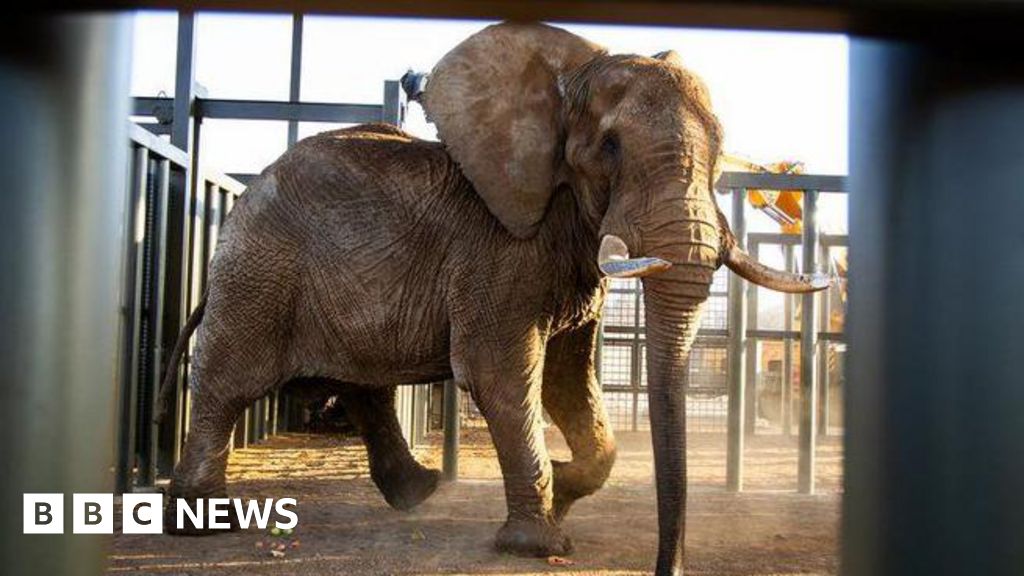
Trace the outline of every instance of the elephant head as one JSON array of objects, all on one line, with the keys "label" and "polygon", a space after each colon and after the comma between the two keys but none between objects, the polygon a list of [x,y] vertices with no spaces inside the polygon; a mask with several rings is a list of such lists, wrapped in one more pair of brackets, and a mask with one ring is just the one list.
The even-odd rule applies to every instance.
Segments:
[{"label": "elephant head", "polygon": [[658,574],[677,573],[681,567],[685,519],[685,417],[683,384],[690,349],[715,270],[723,263],[752,283],[787,292],[806,292],[828,287],[828,277],[792,274],[763,267],[741,250],[716,204],[713,189],[723,133],[711,109],[707,88],[697,76],[687,70],[673,51],[652,56],[610,55],[598,46],[565,31],[544,25],[498,24],[475,34],[445,56],[432,71],[420,100],[449,151],[495,217],[515,237],[526,240],[539,232],[551,195],[562,185],[571,188],[580,210],[601,239],[598,254],[590,254],[607,277],[643,277],[646,310],[647,368],[657,488],[659,527]]}]

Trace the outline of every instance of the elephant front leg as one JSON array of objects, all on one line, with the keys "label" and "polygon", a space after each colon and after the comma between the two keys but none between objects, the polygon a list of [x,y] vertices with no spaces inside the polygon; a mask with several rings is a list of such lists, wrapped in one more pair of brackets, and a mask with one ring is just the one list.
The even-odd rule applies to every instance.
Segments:
[{"label": "elephant front leg", "polygon": [[615,460],[615,442],[602,399],[600,386],[594,370],[594,352],[596,345],[597,322],[594,321],[576,330],[555,337],[548,343],[543,382],[543,405],[564,436],[572,452],[572,460],[568,462],[553,461],[554,487],[553,513],[556,521],[561,521],[575,501],[596,491],[603,486],[609,475]]},{"label": "elephant front leg", "polygon": [[507,520],[498,532],[495,544],[500,551],[526,556],[544,556],[568,554],[572,548],[570,540],[559,529],[552,513],[552,468],[544,440],[540,391],[543,350],[543,340],[537,330],[531,330],[527,341],[504,346],[472,349],[454,361],[457,377],[463,378],[486,421],[496,450],[503,476],[508,514]]},{"label": "elephant front leg", "polygon": [[361,388],[354,385],[346,385],[341,389],[340,397],[347,415],[360,431],[366,447],[372,479],[391,507],[400,510],[409,510],[428,498],[436,490],[440,476],[439,471],[424,467],[415,460],[402,433],[395,409],[395,387],[391,386],[380,389]]}]

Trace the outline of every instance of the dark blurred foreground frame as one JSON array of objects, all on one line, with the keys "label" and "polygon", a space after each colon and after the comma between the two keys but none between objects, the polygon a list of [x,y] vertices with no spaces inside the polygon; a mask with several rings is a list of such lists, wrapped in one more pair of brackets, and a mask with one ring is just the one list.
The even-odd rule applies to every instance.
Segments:
[{"label": "dark blurred foreground frame", "polygon": [[113,433],[121,269],[127,153],[128,75],[130,60],[130,20],[125,16],[66,16],[28,19],[10,18],[3,25],[3,57],[0,63],[0,116],[4,138],[0,138],[0,427],[0,482],[4,487],[1,504],[0,571],[5,574],[96,574],[102,570],[106,539],[102,536],[22,535],[22,493],[65,493],[65,526],[70,526],[71,492],[112,492]]},{"label": "dark blurred foreground frame", "polygon": [[[1024,294],[1024,72],[1015,60],[1024,14],[1017,3],[965,1],[712,3],[593,1],[374,2],[252,0],[243,4],[224,0],[201,2],[105,2],[90,6],[268,10],[414,16],[506,18],[849,32],[859,36],[851,42],[850,147],[851,280],[842,573],[852,575],[1020,574],[1024,553]],[[0,112],[6,137],[2,140],[0,353],[3,381],[0,405],[0,465],[4,471],[3,573],[99,574],[106,540],[88,536],[19,536],[22,492],[101,492],[112,491],[113,425],[124,192],[129,42],[127,19],[107,16],[61,16],[27,24],[3,38],[4,53],[0,68]]]}]

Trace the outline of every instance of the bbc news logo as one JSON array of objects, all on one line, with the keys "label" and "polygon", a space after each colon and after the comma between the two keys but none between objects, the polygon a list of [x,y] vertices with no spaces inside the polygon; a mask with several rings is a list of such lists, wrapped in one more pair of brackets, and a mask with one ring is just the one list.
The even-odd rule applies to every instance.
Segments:
[{"label": "bbc news logo", "polygon": [[[274,521],[278,529],[294,529],[299,520],[293,508],[298,504],[294,498],[269,499],[261,501],[221,498],[197,499],[193,506],[183,499],[177,499],[175,524],[179,530],[187,528],[222,530],[231,529],[230,517],[233,512],[239,528],[246,529],[254,524],[261,529],[266,529],[274,512],[281,520]],[[115,510],[113,494],[79,494],[75,493],[72,500],[72,532],[76,534],[113,534]],[[23,534],[63,534],[65,525],[64,516],[64,495],[57,493],[34,493],[23,495]],[[123,494],[122,499],[122,532],[126,534],[161,534],[163,530],[163,496],[159,494]]]}]

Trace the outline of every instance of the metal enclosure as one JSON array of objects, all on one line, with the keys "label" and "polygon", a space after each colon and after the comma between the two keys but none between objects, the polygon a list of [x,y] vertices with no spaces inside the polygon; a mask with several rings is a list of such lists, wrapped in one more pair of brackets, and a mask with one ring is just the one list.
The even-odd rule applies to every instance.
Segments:
[{"label": "metal enclosure", "polygon": [[[216,247],[218,234],[236,200],[254,174],[228,176],[208,171],[201,160],[202,124],[208,118],[289,121],[289,146],[295,143],[298,121],[324,121],[348,123],[385,122],[401,126],[406,104],[398,81],[384,82],[381,105],[304,103],[297,100],[300,80],[302,15],[295,15],[292,57],[291,102],[278,102],[207,99],[199,95],[194,81],[195,49],[193,13],[179,13],[176,88],[174,97],[133,98],[132,114],[162,118],[165,123],[149,122],[129,126],[130,153],[126,228],[132,231],[125,243],[124,332],[120,363],[123,369],[118,398],[117,491],[144,490],[170,475],[179,458],[190,423],[189,358],[194,336],[181,362],[171,412],[159,426],[153,423],[156,397],[169,355],[185,321],[198,304],[206,288],[207,267]],[[292,420],[302,417],[304,406],[276,392],[255,402],[237,422],[231,444],[242,448],[290,428]],[[403,434],[411,446],[422,440],[428,425],[429,388],[423,385],[400,388],[395,401]],[[158,136],[170,135],[170,143]]]}]

